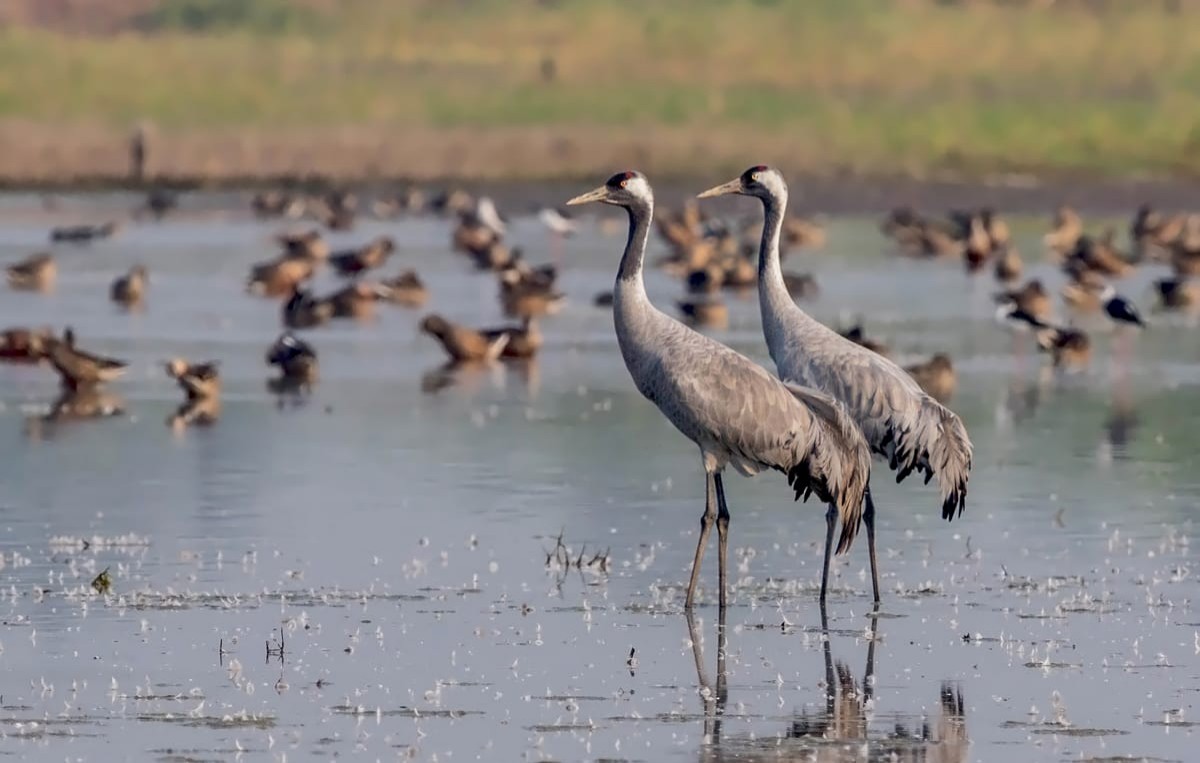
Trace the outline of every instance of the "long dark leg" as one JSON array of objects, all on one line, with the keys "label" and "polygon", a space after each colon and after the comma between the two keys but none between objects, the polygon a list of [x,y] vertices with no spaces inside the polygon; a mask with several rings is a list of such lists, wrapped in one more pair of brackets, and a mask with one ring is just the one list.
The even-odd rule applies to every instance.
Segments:
[{"label": "long dark leg", "polygon": [[717,518],[717,525],[719,540],[719,582],[720,586],[719,603],[720,610],[724,612],[727,601],[727,552],[728,528],[730,517],[724,494],[722,477],[720,473],[715,473],[714,480],[719,512]]},{"label": "long dark leg", "polygon": [[692,609],[702,560],[704,555],[707,541],[713,522],[717,519],[716,500],[716,490],[714,484],[714,475],[706,472],[706,507],[700,523],[700,533],[694,558],[690,581],[685,602],[685,609],[689,611]]},{"label": "long dark leg", "polygon": [[836,508],[831,504],[828,508],[826,513],[827,527],[827,531],[825,543],[822,582],[820,597],[820,603],[824,605],[826,598],[827,588],[832,552],[832,546],[838,514]]},{"label": "long dark leg", "polygon": [[874,598],[874,602],[877,606],[881,600],[875,536],[875,508],[869,485],[865,493],[865,508],[863,518],[866,527]]}]

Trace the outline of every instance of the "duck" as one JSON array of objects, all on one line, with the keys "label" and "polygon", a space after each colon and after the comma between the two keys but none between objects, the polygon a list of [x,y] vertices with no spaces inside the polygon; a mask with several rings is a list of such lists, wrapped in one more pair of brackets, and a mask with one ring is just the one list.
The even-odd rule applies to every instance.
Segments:
[{"label": "duck", "polygon": [[394,277],[380,282],[388,291],[388,299],[393,303],[404,307],[415,308],[423,306],[428,300],[428,291],[416,271],[409,269]]},{"label": "duck", "polygon": [[791,297],[796,301],[816,299],[820,293],[819,285],[815,276],[809,273],[799,273],[791,271],[783,271],[784,284]]},{"label": "duck", "polygon": [[981,214],[971,213],[968,219],[963,251],[964,263],[968,273],[973,274],[981,270],[994,253],[995,248],[987,228],[987,223]]},{"label": "duck", "polygon": [[882,356],[887,357],[890,355],[890,350],[886,344],[868,337],[862,324],[859,323],[847,329],[838,331],[842,337],[851,341]]},{"label": "duck", "polygon": [[41,252],[32,255],[21,261],[7,266],[6,271],[7,279],[10,287],[17,290],[34,291],[48,291],[53,288],[57,273],[56,261],[51,253]]},{"label": "duck", "polygon": [[714,264],[710,264],[704,267],[691,269],[685,276],[684,283],[687,293],[696,295],[714,294],[723,286],[725,273],[724,269]]},{"label": "duck", "polygon": [[190,363],[182,358],[174,358],[164,363],[166,374],[169,378],[176,380],[188,401],[192,401],[205,398],[214,398],[219,396],[221,388],[221,382],[219,372],[219,365],[217,361],[210,361],[202,363]]},{"label": "duck", "polygon": [[1169,250],[1185,232],[1188,218],[1184,215],[1165,215],[1153,209],[1149,204],[1144,203],[1138,207],[1130,227],[1130,237],[1134,247],[1134,260],[1141,260],[1155,258],[1162,252]]},{"label": "duck", "polygon": [[76,338],[72,328],[67,326],[61,338],[49,337],[44,340],[46,355],[60,376],[62,384],[65,388],[74,389],[106,383],[115,380],[125,373],[128,364],[123,361],[86,352],[76,347]]},{"label": "duck", "polygon": [[283,392],[310,388],[318,379],[318,360],[316,351],[307,343],[289,331],[281,334],[268,350],[265,356],[266,364],[279,368],[281,376],[269,382],[269,386],[275,391]]},{"label": "duck", "polygon": [[1101,296],[1109,284],[1104,276],[1095,271],[1085,270],[1080,272],[1063,286],[1060,290],[1060,295],[1071,310],[1077,313],[1094,313],[1099,311],[1103,305],[1103,300]]},{"label": "duck", "polygon": [[334,305],[327,299],[317,299],[310,290],[295,286],[291,296],[284,304],[281,309],[282,322],[285,327],[295,329],[312,328],[329,322],[334,316]]},{"label": "duck", "polygon": [[329,264],[338,275],[348,277],[357,276],[369,270],[382,266],[395,250],[395,244],[392,238],[386,236],[382,236],[359,248],[336,252],[330,255],[328,259]]},{"label": "duck", "polygon": [[110,299],[114,302],[127,308],[139,307],[143,302],[148,278],[147,271],[144,265],[136,264],[126,274],[114,280],[110,288]]},{"label": "duck", "polygon": [[728,306],[721,298],[713,296],[702,296],[694,299],[678,300],[677,305],[684,322],[692,326],[720,329],[728,328],[729,322]]},{"label": "duck", "polygon": [[314,263],[307,260],[295,259],[284,256],[273,260],[253,265],[246,283],[247,292],[260,296],[274,298],[293,295],[298,286],[312,277],[315,270]]},{"label": "duck", "polygon": [[506,316],[519,318],[536,317],[557,313],[566,302],[565,295],[553,287],[554,278],[539,278],[535,272],[523,272],[516,268],[510,268],[501,272],[499,280],[499,298],[502,309]]},{"label": "duck", "polygon": [[1200,284],[1185,278],[1171,278],[1154,281],[1154,288],[1159,300],[1159,309],[1164,310],[1193,311],[1200,307]]},{"label": "duck", "polygon": [[721,286],[726,289],[739,290],[753,288],[757,283],[757,267],[749,258],[739,255],[720,257],[718,264],[722,271]]},{"label": "duck", "polygon": [[261,219],[284,217],[292,219],[300,219],[306,211],[306,204],[303,198],[288,192],[277,190],[267,190],[255,194],[251,201],[251,206],[255,215]]},{"label": "duck", "polygon": [[1040,279],[1030,279],[1021,288],[995,293],[994,298],[996,304],[1003,308],[1011,304],[1014,311],[1019,311],[1030,316],[1040,323],[1051,323],[1053,316],[1053,305],[1050,296]]},{"label": "duck", "polygon": [[1086,369],[1090,363],[1091,355],[1091,342],[1089,336],[1083,331],[1068,327],[1047,327],[1037,332],[1037,341],[1040,349],[1051,355],[1053,368],[1069,371],[1078,371]]},{"label": "duck", "polygon": [[110,221],[97,225],[78,225],[57,227],[52,229],[50,233],[50,241],[55,242],[86,243],[111,237],[120,230],[121,224],[117,221]]},{"label": "duck", "polygon": [[334,318],[350,318],[360,320],[366,320],[375,317],[376,303],[381,300],[390,299],[390,289],[379,283],[363,281],[358,281],[343,288],[323,299],[332,307],[332,314]]},{"label": "duck", "polygon": [[477,249],[471,249],[466,252],[478,270],[498,272],[513,266],[520,261],[523,252],[519,247],[511,249],[497,238],[485,246]]},{"label": "duck", "polygon": [[926,393],[940,402],[946,402],[952,397],[956,388],[956,374],[950,357],[944,353],[936,353],[928,361],[907,366],[903,369],[912,376]]},{"label": "duck", "polygon": [[452,245],[454,250],[477,257],[500,242],[503,238],[506,228],[496,214],[494,219],[488,213],[489,223],[480,217],[480,211],[495,213],[494,204],[484,204],[482,199],[474,208],[459,213],[459,223],[452,233]]},{"label": "duck", "polygon": [[529,359],[535,357],[543,345],[543,338],[538,328],[536,318],[529,316],[524,316],[520,326],[485,330],[484,335],[490,338],[503,334],[507,335],[508,339],[501,352],[501,358],[516,359]]},{"label": "duck", "polygon": [[1134,265],[1119,252],[1114,243],[1115,231],[1110,227],[1100,238],[1096,239],[1086,235],[1079,236],[1075,247],[1067,258],[1063,268],[1069,273],[1082,269],[1092,270],[1105,276],[1119,278],[1126,276],[1134,269]]},{"label": "duck", "polygon": [[1050,231],[1043,236],[1043,242],[1049,251],[1060,258],[1066,256],[1074,250],[1079,239],[1083,234],[1083,222],[1081,217],[1071,205],[1062,204],[1057,207],[1052,218]]},{"label": "duck", "polygon": [[46,339],[53,339],[53,332],[49,329],[10,328],[0,331],[0,361],[15,364],[37,364],[46,359]]},{"label": "duck", "polygon": [[609,290],[599,292],[593,296],[592,303],[594,307],[601,308],[612,308],[614,301],[614,292]]},{"label": "duck", "polygon": [[480,331],[455,324],[436,314],[429,314],[422,319],[419,325],[421,331],[435,338],[442,346],[452,361],[461,362],[493,361],[500,358],[511,338],[508,333],[500,330],[488,331]]},{"label": "duck", "polygon": [[1002,283],[1010,283],[1019,279],[1023,271],[1023,262],[1016,248],[1010,244],[1005,244],[998,250],[999,254],[995,257],[994,274],[996,280]]},{"label": "duck", "polygon": [[1117,293],[1113,286],[1108,285],[1100,295],[1105,313],[1117,326],[1126,326],[1144,329],[1147,326],[1133,302]]},{"label": "duck", "polygon": [[304,260],[316,263],[327,259],[330,253],[329,244],[324,240],[320,231],[315,228],[301,233],[286,232],[277,235],[276,240],[283,250],[283,258]]},{"label": "duck", "polygon": [[428,207],[433,213],[445,215],[460,215],[472,209],[475,205],[475,200],[471,194],[460,188],[450,188],[442,191],[434,195],[430,200]]}]

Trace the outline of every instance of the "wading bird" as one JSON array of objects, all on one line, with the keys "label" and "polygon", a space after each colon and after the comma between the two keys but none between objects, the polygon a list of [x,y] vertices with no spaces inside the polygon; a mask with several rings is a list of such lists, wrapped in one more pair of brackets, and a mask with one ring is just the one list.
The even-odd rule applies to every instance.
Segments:
[{"label": "wading bird", "polygon": [[[759,257],[759,297],[764,332],[769,351],[782,379],[822,390],[844,404],[874,452],[886,457],[899,482],[915,471],[939,482],[943,519],[950,520],[963,511],[972,458],[972,445],[962,420],[923,391],[915,380],[895,363],[838,335],[798,307],[788,293],[781,274],[779,239],[788,197],[787,185],[778,171],[762,165],[750,168],[734,180],[699,194],[701,198],[732,194],[757,196],[763,204],[765,219]],[[874,599],[880,601],[874,527],[875,508],[868,486],[865,496],[866,505],[862,517],[867,530]]]},{"label": "wading bird", "polygon": [[840,516],[842,527],[838,553],[848,550],[860,525],[863,495],[869,481],[870,451],[860,432],[840,405],[823,393],[776,379],[762,367],[721,344],[694,331],[655,308],[647,297],[643,277],[644,254],[653,215],[653,192],[644,175],[626,171],[612,176],[603,186],[569,200],[571,206],[595,201],[622,207],[628,212],[629,234],[614,288],[614,321],[621,354],[638,390],[682,433],[699,447],[706,476],[706,501],[685,604],[691,610],[707,540],[714,521],[719,532],[719,606],[726,607],[728,513],[721,474],[728,465],[747,477],[769,468],[785,473],[798,499],[814,493],[829,506],[822,583],[822,598],[827,581],[835,524]]}]

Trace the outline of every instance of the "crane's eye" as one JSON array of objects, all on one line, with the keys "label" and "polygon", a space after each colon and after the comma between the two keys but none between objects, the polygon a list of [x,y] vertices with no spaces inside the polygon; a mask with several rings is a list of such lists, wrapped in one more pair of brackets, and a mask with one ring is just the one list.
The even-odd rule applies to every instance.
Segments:
[{"label": "crane's eye", "polygon": [[628,181],[629,180],[623,180],[619,182],[619,187],[623,189],[627,187]]}]

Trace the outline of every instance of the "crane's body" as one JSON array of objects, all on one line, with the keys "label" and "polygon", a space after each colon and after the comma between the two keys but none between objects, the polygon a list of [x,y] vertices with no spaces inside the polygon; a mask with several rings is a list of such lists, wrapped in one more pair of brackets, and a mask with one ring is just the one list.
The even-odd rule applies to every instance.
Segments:
[{"label": "crane's body", "polygon": [[699,568],[710,528],[715,519],[719,535],[721,606],[726,602],[726,547],[729,516],[720,475],[728,465],[747,477],[768,469],[784,472],[799,499],[813,493],[830,506],[827,516],[826,572],[836,519],[843,521],[839,552],[848,549],[860,525],[863,495],[869,482],[870,450],[844,408],[824,393],[779,381],[762,367],[721,344],[690,329],[651,305],[643,281],[643,259],[653,211],[653,194],[643,176],[636,173],[620,173],[604,186],[570,201],[574,204],[597,200],[626,207],[630,220],[629,236],[614,289],[614,321],[621,353],[638,390],[658,407],[665,417],[700,448],[707,481],[706,502],[686,605],[692,607]]},{"label": "crane's body", "polygon": [[[863,434],[872,451],[886,459],[900,482],[915,471],[923,473],[927,482],[936,477],[940,489],[943,518],[949,520],[963,511],[972,458],[972,443],[959,417],[925,393],[910,375],[889,359],[846,339],[808,315],[793,300],[785,287],[780,264],[779,237],[787,201],[787,186],[780,174],[767,166],[749,168],[740,178],[702,193],[701,197],[734,193],[756,196],[762,200],[765,217],[758,272],[759,297],[764,336],[771,356],[782,379],[826,392],[843,404]],[[868,489],[863,519],[867,527],[875,601],[880,601],[874,538],[874,505]]]}]

